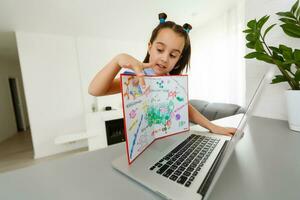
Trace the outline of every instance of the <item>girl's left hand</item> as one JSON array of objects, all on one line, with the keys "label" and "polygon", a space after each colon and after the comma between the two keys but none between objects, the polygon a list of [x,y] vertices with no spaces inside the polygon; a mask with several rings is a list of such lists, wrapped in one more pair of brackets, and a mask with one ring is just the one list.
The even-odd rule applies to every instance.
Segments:
[{"label": "girl's left hand", "polygon": [[233,136],[237,130],[238,129],[234,128],[222,127],[217,125],[213,125],[210,129],[210,132],[217,134],[219,134],[229,136]]}]

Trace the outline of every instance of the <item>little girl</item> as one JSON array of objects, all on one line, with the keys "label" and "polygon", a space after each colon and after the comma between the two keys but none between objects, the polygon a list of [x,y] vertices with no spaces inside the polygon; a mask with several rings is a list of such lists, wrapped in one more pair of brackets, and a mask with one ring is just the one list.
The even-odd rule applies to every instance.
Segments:
[{"label": "little girl", "polygon": [[[139,84],[143,87],[145,87],[145,83],[143,77],[145,75],[176,75],[181,74],[184,69],[188,70],[191,53],[191,47],[188,33],[193,28],[188,23],[181,26],[171,21],[165,21],[168,16],[164,13],[160,13],[159,16],[160,23],[153,31],[149,42],[147,54],[143,62],[141,62],[135,58],[127,54],[120,54],[116,56],[98,72],[92,81],[89,86],[89,93],[94,96],[100,96],[113,94],[121,92],[120,85],[120,79],[115,77],[122,68],[128,69],[134,72],[138,78]],[[235,128],[229,128],[221,127],[212,123],[200,113],[189,103],[188,106],[189,116],[189,120],[206,128],[211,132],[230,136],[234,134],[236,130]]]}]

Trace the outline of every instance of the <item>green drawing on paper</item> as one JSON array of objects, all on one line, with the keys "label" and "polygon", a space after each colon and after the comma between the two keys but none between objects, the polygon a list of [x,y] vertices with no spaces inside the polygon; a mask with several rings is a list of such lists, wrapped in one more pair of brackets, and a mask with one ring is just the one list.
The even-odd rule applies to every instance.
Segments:
[{"label": "green drawing on paper", "polygon": [[157,138],[163,137],[169,135],[188,130],[189,126],[188,119],[187,76],[164,76],[144,77],[146,87],[143,91],[139,86],[133,84],[134,77],[129,75],[121,75],[122,91],[122,95],[126,133],[127,154],[129,162],[131,162],[148,146]]},{"label": "green drawing on paper", "polygon": [[174,103],[171,101],[167,103],[162,103],[158,105],[153,105],[148,107],[146,115],[146,119],[149,125],[150,126],[152,126],[154,124],[158,124],[165,125],[167,122],[171,117],[171,113],[173,112],[174,108]]},{"label": "green drawing on paper", "polygon": [[176,96],[176,99],[181,102],[184,100],[182,97]]}]

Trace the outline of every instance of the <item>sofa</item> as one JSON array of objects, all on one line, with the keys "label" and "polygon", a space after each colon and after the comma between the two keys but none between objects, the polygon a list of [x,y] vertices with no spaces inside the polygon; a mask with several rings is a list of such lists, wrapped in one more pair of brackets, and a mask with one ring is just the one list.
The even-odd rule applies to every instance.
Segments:
[{"label": "sofa", "polygon": [[245,109],[238,105],[234,104],[224,103],[220,103],[210,102],[202,100],[195,99],[191,99],[190,102],[190,104],[194,107],[209,120],[214,120],[226,117],[237,114],[241,113],[245,113]]}]

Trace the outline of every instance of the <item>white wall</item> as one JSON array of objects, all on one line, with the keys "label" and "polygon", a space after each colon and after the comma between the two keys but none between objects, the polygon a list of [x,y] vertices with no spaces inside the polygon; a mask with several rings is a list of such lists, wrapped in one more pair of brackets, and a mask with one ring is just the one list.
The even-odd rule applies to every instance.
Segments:
[{"label": "white wall", "polygon": [[[92,37],[81,37],[18,32],[17,37],[18,48],[22,72],[24,79],[25,92],[29,110],[29,116],[31,123],[32,137],[34,148],[35,158],[41,157],[86,146],[87,142],[79,142],[75,144],[55,145],[54,140],[56,136],[82,132],[86,132],[85,118],[87,113],[92,112],[91,107],[94,102],[95,98],[88,94],[88,85],[97,72],[111,59],[117,54],[125,52],[130,54],[142,60],[145,55],[147,48],[147,42],[140,43],[128,41],[122,41]],[[121,104],[121,97],[117,95],[96,98],[100,110],[105,106],[111,106],[115,108],[120,108]]]},{"label": "white wall", "polygon": [[81,147],[86,146],[86,142],[79,142],[75,144],[63,145],[54,145],[54,138],[59,135],[72,133],[85,132],[85,124],[83,100],[82,101],[80,74],[77,58],[75,39],[72,37],[30,33],[18,32],[16,34],[21,68],[29,115],[35,156],[37,158]]},{"label": "white wall", "polygon": [[28,127],[29,125],[28,119],[26,115],[27,115],[26,103],[25,102],[24,93],[21,74],[20,71],[20,67],[18,61],[0,57],[0,103],[1,101],[0,108],[0,142],[12,136],[17,133],[17,129],[16,122],[11,95],[9,83],[9,78],[16,78],[18,83],[20,95],[23,103],[23,108],[25,115],[25,126]]},{"label": "white wall", "polygon": [[[117,40],[107,39],[92,37],[77,37],[77,45],[79,62],[80,70],[82,77],[82,91],[84,100],[85,108],[85,113],[92,112],[92,105],[94,102],[94,97],[88,94],[88,88],[89,84],[98,71],[115,56],[120,53],[127,53],[133,56],[142,61],[146,54],[147,48],[147,42],[126,41],[121,41]],[[121,108],[121,99],[120,94],[115,94],[117,95],[113,95],[102,97],[97,97],[97,99],[99,110],[102,110],[106,106],[111,106],[114,108]]]},{"label": "white wall", "polygon": [[[267,27],[273,23],[277,23],[278,25],[270,31],[267,37],[267,43],[273,46],[277,46],[280,44],[284,44],[291,47],[295,48],[299,48],[300,44],[300,39],[294,39],[285,35],[282,30],[279,26],[279,17],[275,13],[282,11],[289,11],[291,7],[296,1],[294,0],[284,0],[286,1],[278,0],[246,0],[246,23],[253,18],[258,19],[265,15],[271,15],[270,19],[265,26]],[[281,84],[270,85],[272,84],[267,85],[263,92],[254,114],[258,116],[287,120],[287,115],[285,103],[284,92],[289,87],[287,83],[279,83]],[[271,65],[260,61],[254,60],[246,60],[246,73],[247,101],[252,96],[253,92],[256,87],[258,82],[268,67],[275,67],[275,65]],[[248,49],[247,52],[251,52]]]},{"label": "white wall", "polygon": [[190,98],[202,99],[207,101],[214,102],[235,103],[233,104],[244,105],[245,103],[245,62],[244,58],[245,46],[244,39],[242,31],[244,26],[244,1],[241,0],[231,5],[231,7],[215,16],[205,23],[193,29],[190,34],[191,38],[192,51],[191,60],[191,69],[189,75],[189,94]]}]

